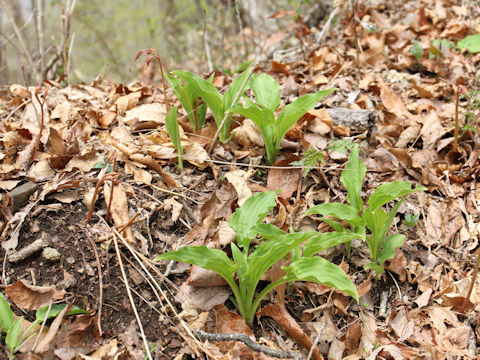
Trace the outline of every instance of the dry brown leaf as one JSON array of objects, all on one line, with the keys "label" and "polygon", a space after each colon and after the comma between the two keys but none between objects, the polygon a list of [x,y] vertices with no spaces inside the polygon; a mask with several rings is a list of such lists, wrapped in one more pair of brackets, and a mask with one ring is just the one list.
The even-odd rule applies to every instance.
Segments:
[{"label": "dry brown leaf", "polygon": [[63,298],[66,292],[63,290],[58,290],[53,286],[35,286],[27,284],[22,280],[19,280],[14,283],[6,287],[6,293],[12,302],[16,304],[20,308],[27,311],[36,310],[49,304],[51,300],[59,300]]},{"label": "dry brown leaf", "polygon": [[246,200],[252,196],[252,192],[248,185],[248,179],[255,174],[255,170],[252,169],[247,171],[241,170],[233,170],[228,172],[224,175],[227,180],[232,184],[236,191],[238,196],[238,205],[241,206],[245,203]]},{"label": "dry brown leaf", "polygon": [[[267,179],[267,186],[269,190],[280,190],[279,196],[285,199],[289,199],[292,195],[297,189],[302,177],[301,169],[282,169],[274,168],[269,171]],[[298,158],[292,156],[287,159],[278,161],[273,165],[276,166],[281,167],[288,166],[292,162],[298,160]]]},{"label": "dry brown leaf", "polygon": [[[272,304],[264,307],[260,310],[259,315],[264,316],[268,316],[274,319],[284,330],[304,347],[307,351],[311,351],[312,343],[310,339],[303,330],[293,317],[289,314],[285,307],[279,304]],[[313,351],[313,358],[317,360],[323,360],[322,356],[316,347],[315,347]]]},{"label": "dry brown leaf", "polygon": [[[122,184],[118,184],[113,187],[112,201],[110,209],[112,218],[116,227],[119,228],[126,224],[130,221],[130,217],[128,213],[128,205],[127,196],[124,188]],[[107,182],[105,182],[104,187],[104,193],[105,203],[107,208],[109,207],[111,195],[111,185]],[[131,227],[127,227],[123,232],[125,237],[128,242],[134,243],[134,238]]]}]

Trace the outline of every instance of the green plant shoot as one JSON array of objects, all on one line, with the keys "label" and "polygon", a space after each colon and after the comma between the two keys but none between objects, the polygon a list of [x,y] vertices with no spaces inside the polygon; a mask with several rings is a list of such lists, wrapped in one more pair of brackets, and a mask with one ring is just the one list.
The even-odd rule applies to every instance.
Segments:
[{"label": "green plant shoot", "polygon": [[217,127],[220,127],[225,117],[226,117],[225,123],[219,135],[220,141],[225,142],[228,140],[231,120],[232,116],[228,113],[228,109],[232,106],[234,101],[237,96],[242,94],[246,89],[246,87],[242,88],[245,82],[252,72],[253,68],[249,68],[241,74],[234,80],[232,82],[223,96],[212,83],[194,74],[184,71],[173,71],[172,74],[177,76],[187,83],[190,89],[205,102],[212,113]]},{"label": "green plant shoot", "polygon": [[294,161],[290,163],[290,165],[297,166],[304,166],[303,177],[306,178],[311,169],[319,164],[323,163],[325,161],[325,157],[323,153],[313,148],[310,148],[310,149],[306,151],[302,154],[304,158],[298,161]]},{"label": "green plant shoot", "polygon": [[[358,294],[355,286],[341,268],[320,257],[298,257],[287,266],[283,266],[286,275],[268,285],[256,295],[256,289],[261,277],[270,267],[304,242],[320,234],[313,232],[287,233],[272,225],[262,223],[265,217],[275,205],[276,192],[269,191],[257,194],[249,198],[230,218],[228,222],[236,234],[236,242],[231,243],[232,260],[224,251],[217,249],[211,249],[204,246],[187,246],[158,256],[153,260],[174,260],[196,265],[215,272],[224,278],[232,290],[234,297],[234,302],[240,313],[249,325],[253,324],[254,315],[262,299],[273,289],[283,283],[295,281],[309,281],[333,287],[345,292],[358,301]],[[251,241],[256,238],[259,233],[263,239],[252,252],[250,248]],[[323,243],[318,238],[316,244]],[[329,246],[323,241],[324,246]]]},{"label": "green plant shoot", "polygon": [[183,148],[181,144],[179,125],[177,117],[177,108],[175,105],[169,112],[166,117],[165,124],[166,122],[166,127],[167,131],[176,150],[178,157],[178,167],[180,171],[183,171],[183,161],[182,157],[183,153]]},{"label": "green plant shoot", "polygon": [[[195,132],[197,132],[205,125],[205,121],[206,111],[207,107],[205,103],[196,101],[199,97],[191,84],[183,84],[181,80],[175,77],[165,73],[165,77],[172,88],[176,97],[177,97],[186,112],[189,119],[191,125]],[[210,82],[213,81],[213,75],[209,80]]]},{"label": "green plant shoot", "polygon": [[258,76],[253,75],[250,81],[250,86],[254,93],[256,103],[247,100],[246,108],[239,104],[232,107],[229,111],[239,114],[252,120],[259,128],[265,144],[266,152],[266,162],[270,165],[274,163],[281,148],[281,141],[289,128],[309,110],[315,106],[321,99],[333,91],[334,89],[323,90],[313,94],[308,94],[301,97],[284,107],[280,115],[276,119],[274,113],[280,106],[280,86],[272,77],[266,74],[261,74]]},{"label": "green plant shoot", "polygon": [[[397,202],[390,211],[383,210],[382,206],[395,199],[403,197],[413,192],[427,190],[424,186],[419,185],[413,189],[408,181],[395,181],[383,184],[376,189],[367,201],[368,206],[363,210],[364,203],[360,195],[366,171],[365,166],[358,156],[358,145],[353,148],[349,157],[349,161],[342,173],[340,179],[347,191],[347,200],[348,204],[332,203],[321,204],[313,207],[307,211],[306,215],[317,214],[331,218],[320,218],[330,225],[336,232],[351,234],[356,238],[365,241],[369,249],[371,262],[367,266],[375,271],[378,276],[383,270],[383,266],[385,261],[394,257],[396,249],[403,244],[405,236],[401,234],[386,235],[403,199]],[[343,221],[349,224],[349,229],[344,228],[338,220]],[[348,242],[346,251],[350,251]],[[369,234],[365,234],[368,228]]]}]

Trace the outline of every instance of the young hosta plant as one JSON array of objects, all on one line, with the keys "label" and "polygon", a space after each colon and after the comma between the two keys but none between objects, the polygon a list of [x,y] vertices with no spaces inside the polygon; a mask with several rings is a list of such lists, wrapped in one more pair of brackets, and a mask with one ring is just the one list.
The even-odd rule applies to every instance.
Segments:
[{"label": "young hosta plant", "polygon": [[[358,301],[358,294],[354,285],[341,268],[320,257],[303,257],[299,256],[287,266],[281,267],[287,272],[285,276],[269,284],[256,295],[256,289],[262,275],[273,265],[293,250],[299,248],[302,243],[320,234],[313,232],[286,233],[275,226],[261,223],[265,217],[275,205],[276,192],[269,191],[257,194],[248,199],[243,206],[237,209],[228,222],[236,234],[236,243],[232,242],[231,246],[233,261],[224,251],[217,249],[211,249],[204,246],[188,246],[158,256],[153,260],[174,260],[196,265],[215,272],[224,278],[231,288],[234,295],[234,301],[240,313],[244,317],[248,324],[252,325],[256,310],[262,300],[269,292],[282,283],[294,281],[310,281],[336,288],[350,295]],[[254,250],[250,252],[250,243],[259,233],[264,240]]]},{"label": "young hosta plant", "polygon": [[233,104],[235,98],[243,93],[246,89],[246,87],[242,88],[245,82],[252,72],[253,68],[249,68],[237,77],[230,85],[224,95],[221,94],[212,83],[200,77],[185,71],[173,71],[172,74],[177,76],[186,82],[186,83],[193,93],[202,98],[212,112],[217,127],[220,127],[221,124],[226,115],[228,115],[227,119],[219,135],[220,141],[224,142],[228,140],[230,125],[232,116],[228,114],[228,110]]},{"label": "young hosta plant", "polygon": [[178,169],[183,172],[183,161],[182,157],[183,153],[183,148],[181,144],[179,125],[177,117],[177,110],[178,110],[176,106],[174,106],[167,115],[165,120],[166,126],[167,131],[174,146],[178,156]]},{"label": "young hosta plant", "polygon": [[[383,210],[382,206],[395,199],[401,198],[410,193],[417,191],[428,190],[423,186],[419,185],[413,189],[408,181],[395,181],[379,186],[367,200],[368,206],[363,210],[364,203],[360,196],[366,169],[358,154],[358,146],[354,146],[350,155],[348,163],[342,173],[340,178],[347,191],[347,200],[348,204],[332,203],[321,204],[313,207],[307,211],[306,215],[317,214],[324,216],[329,216],[349,224],[349,229],[344,228],[341,223],[331,218],[321,218],[333,227],[336,232],[353,234],[356,238],[366,241],[369,249],[371,262],[366,267],[375,270],[377,276],[384,270],[383,266],[385,261],[394,257],[395,251],[403,242],[406,237],[402,234],[393,234],[387,237],[387,233],[403,199],[399,200],[390,211]],[[368,228],[369,234],[365,234]]]},{"label": "young hosta plant", "polygon": [[[183,84],[181,80],[165,72],[165,77],[172,88],[176,97],[177,97],[186,112],[193,129],[196,133],[205,125],[205,121],[206,111],[207,107],[205,103],[197,102],[199,95],[195,91],[192,84]],[[211,82],[213,80],[213,76],[207,81]]]},{"label": "young hosta plant", "polygon": [[266,149],[266,161],[269,165],[273,164],[281,148],[281,141],[289,128],[309,110],[315,106],[321,99],[333,91],[334,89],[323,90],[313,94],[308,94],[301,97],[284,107],[280,115],[276,119],[274,112],[280,107],[280,86],[272,77],[266,74],[262,74],[258,76],[253,75],[250,81],[250,86],[255,95],[256,104],[248,99],[246,107],[237,104],[230,109],[231,112],[237,113],[250,119],[258,126],[263,137]]}]

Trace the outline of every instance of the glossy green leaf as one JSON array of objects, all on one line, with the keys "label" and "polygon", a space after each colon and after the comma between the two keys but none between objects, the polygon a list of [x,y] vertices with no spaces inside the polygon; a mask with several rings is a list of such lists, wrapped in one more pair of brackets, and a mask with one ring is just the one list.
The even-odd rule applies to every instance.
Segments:
[{"label": "glossy green leaf", "polygon": [[250,85],[255,95],[256,102],[264,108],[267,108],[273,111],[276,111],[280,105],[280,87],[276,80],[272,77],[266,74],[261,74],[257,76],[254,75],[250,81]]},{"label": "glossy green leaf", "polygon": [[6,332],[12,324],[14,320],[14,314],[10,307],[10,304],[5,300],[4,296],[0,292],[0,325],[3,331]]},{"label": "glossy green leaf", "polygon": [[18,339],[20,335],[22,328],[22,322],[23,316],[18,318],[12,323],[12,324],[7,331],[5,341],[9,349],[11,354],[13,354],[14,353],[16,348],[19,344],[18,343]]},{"label": "glossy green leaf", "polygon": [[310,257],[318,253],[336,245],[357,239],[362,239],[363,241],[364,236],[360,234],[349,232],[350,231],[340,232],[335,231],[331,232],[321,233],[309,239],[304,246],[304,257]]},{"label": "glossy green leaf", "polygon": [[423,191],[428,189],[420,184],[414,189],[411,188],[412,184],[407,181],[394,181],[380,185],[368,199],[368,204],[371,209],[374,209],[383,205],[390,201],[416,191]]},{"label": "glossy green leaf", "polygon": [[255,231],[251,230],[253,226],[262,222],[265,217],[276,204],[275,200],[277,197],[277,192],[273,191],[268,191],[266,192],[258,193],[247,199],[243,205],[234,212],[228,221],[229,226],[234,230],[237,236],[236,239],[237,244],[245,250],[247,252],[251,241],[256,235]]},{"label": "glossy green leaf", "polygon": [[248,264],[246,255],[242,252],[234,242],[231,242],[232,255],[234,260],[238,267],[238,271],[240,275],[241,274],[245,273],[248,269]]},{"label": "glossy green leaf", "polygon": [[340,179],[347,191],[347,200],[351,206],[355,208],[359,213],[362,209],[363,205],[363,201],[361,197],[361,192],[364,178],[366,174],[366,167],[360,159],[358,145],[353,148],[349,157],[348,163],[345,167],[341,174]]},{"label": "glossy green leaf", "polygon": [[166,253],[156,257],[153,261],[166,260],[173,260],[199,266],[205,269],[214,271],[224,278],[229,284],[234,283],[233,279],[233,275],[237,268],[237,266],[228,257],[224,251],[217,249],[211,249],[204,246],[187,246],[179,249],[179,250]]},{"label": "glossy green leaf", "polygon": [[166,79],[172,88],[176,97],[177,97],[186,113],[193,128],[195,129],[195,125],[194,102],[195,98],[193,93],[188,85],[183,85],[181,80],[167,73],[164,73]]},{"label": "glossy green leaf", "polygon": [[309,281],[334,288],[344,292],[351,296],[358,302],[359,297],[356,287],[341,268],[320,257],[312,257],[310,258],[300,258],[288,266],[284,266],[281,268],[286,272],[286,276],[289,281]]}]

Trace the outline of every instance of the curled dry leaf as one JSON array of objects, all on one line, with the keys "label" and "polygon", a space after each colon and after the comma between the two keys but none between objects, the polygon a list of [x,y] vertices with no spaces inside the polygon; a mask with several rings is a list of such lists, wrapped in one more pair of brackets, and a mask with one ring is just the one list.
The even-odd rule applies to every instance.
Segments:
[{"label": "curled dry leaf", "polygon": [[27,311],[36,310],[49,304],[51,300],[59,300],[63,298],[66,292],[63,290],[58,290],[53,286],[35,286],[27,284],[22,280],[18,280],[18,281],[6,287],[6,292],[11,301],[15,303],[20,308]]},{"label": "curled dry leaf", "polygon": [[[128,205],[127,196],[124,188],[122,184],[116,184],[113,189],[113,197],[110,209],[112,218],[114,222],[116,227],[119,228],[128,223],[130,219],[128,212]],[[104,185],[104,195],[106,206],[108,207],[110,203],[111,186],[107,181]],[[124,235],[128,242],[133,243],[134,239],[131,227],[127,227],[124,231]]]}]

